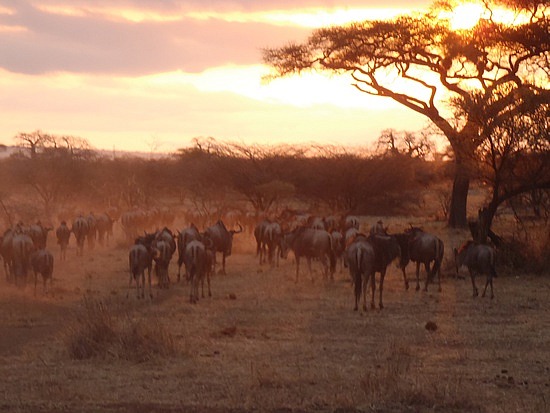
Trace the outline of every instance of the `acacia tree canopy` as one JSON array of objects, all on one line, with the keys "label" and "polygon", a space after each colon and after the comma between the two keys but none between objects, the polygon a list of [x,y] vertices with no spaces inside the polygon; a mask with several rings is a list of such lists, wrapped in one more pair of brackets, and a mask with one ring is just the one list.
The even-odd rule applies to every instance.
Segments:
[{"label": "acacia tree canopy", "polygon": [[[549,78],[550,43],[548,15],[549,5],[547,1],[525,0],[483,0],[486,14],[472,30],[452,30],[450,19],[440,18],[440,11],[447,9],[451,11],[456,2],[438,0],[426,14],[399,17],[390,21],[364,21],[347,25],[316,29],[303,44],[292,43],[282,47],[263,49],[263,61],[273,68],[273,78],[314,70],[351,74],[355,86],[359,91],[372,95],[389,98],[425,116],[439,128],[448,140],[454,152],[456,165],[449,220],[451,226],[466,227],[466,202],[470,177],[474,171],[471,165],[472,156],[484,138],[482,130],[488,114],[498,123],[500,116],[508,116],[507,108],[523,97],[530,102],[550,103]],[[496,21],[495,11],[502,6],[514,9],[519,21],[513,24]],[[461,102],[462,111],[449,110],[449,102]],[[395,76],[399,77],[402,82],[395,82]],[[508,92],[496,94],[497,90]]]}]

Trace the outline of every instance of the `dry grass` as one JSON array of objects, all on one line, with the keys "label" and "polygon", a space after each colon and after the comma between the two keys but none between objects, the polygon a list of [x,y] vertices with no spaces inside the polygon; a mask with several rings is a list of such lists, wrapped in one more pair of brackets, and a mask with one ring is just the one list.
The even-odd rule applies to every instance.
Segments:
[{"label": "dry grass", "polygon": [[83,307],[72,326],[67,331],[64,339],[70,357],[77,360],[88,359],[98,357],[104,358],[108,357],[137,362],[142,362],[150,360],[156,357],[174,357],[180,353],[178,345],[169,330],[157,320],[134,320],[127,314],[117,315],[117,312],[104,301],[86,297],[83,301]]}]

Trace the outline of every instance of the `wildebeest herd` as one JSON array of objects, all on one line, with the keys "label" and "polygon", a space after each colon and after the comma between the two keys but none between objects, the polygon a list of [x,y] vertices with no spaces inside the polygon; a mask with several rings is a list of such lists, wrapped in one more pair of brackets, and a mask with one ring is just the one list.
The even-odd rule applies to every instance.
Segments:
[{"label": "wildebeest herd", "polygon": [[[408,262],[416,263],[416,290],[420,290],[420,270],[422,265],[426,271],[425,292],[436,279],[441,292],[441,270],[444,253],[444,245],[442,240],[418,227],[411,226],[401,233],[390,233],[380,220],[365,232],[361,232],[359,218],[354,216],[334,217],[320,217],[303,214],[286,214],[273,218],[259,220],[251,230],[256,242],[256,253],[260,265],[279,266],[279,259],[286,259],[292,250],[295,263],[295,282],[299,282],[300,264],[303,257],[307,262],[309,273],[313,280],[312,261],[317,261],[322,265],[324,278],[333,280],[337,265],[348,269],[354,289],[354,309],[358,310],[361,300],[363,310],[367,309],[367,292],[370,286],[370,307],[375,309],[376,273],[379,273],[378,285],[379,293],[378,306],[382,310],[384,281],[388,266],[394,261],[402,271],[405,289],[409,288],[406,272]],[[221,273],[226,273],[226,258],[231,255],[234,235],[243,233],[243,226],[237,223],[230,228],[220,219],[202,231],[193,223],[180,230],[172,230],[166,226],[161,229],[136,235],[128,253],[129,278],[128,295],[134,287],[138,298],[145,298],[148,285],[147,297],[153,298],[151,276],[156,275],[158,289],[168,288],[170,284],[169,265],[177,251],[177,282],[182,279],[182,265],[185,271],[184,279],[189,283],[189,302],[198,303],[200,285],[203,298],[205,281],[211,297],[211,277],[215,272],[217,263],[216,254],[221,253]],[[53,255],[46,247],[48,232],[54,229],[38,222],[28,226],[19,223],[4,232],[0,241],[0,254],[3,259],[7,282],[24,287],[29,272],[33,270],[36,290],[38,275],[42,276],[45,293],[48,280],[51,286],[54,263]],[[91,214],[85,216],[81,214],[73,219],[70,226],[63,220],[56,229],[55,233],[62,261],[66,259],[66,251],[72,234],[76,242],[76,255],[82,257],[86,242],[91,250],[97,240],[102,246],[113,235],[113,223],[121,216],[107,213]],[[470,274],[474,298],[479,293],[474,280],[478,275],[486,274],[486,282],[482,296],[490,285],[493,299],[493,279],[495,275],[495,249],[491,246],[467,241],[460,249],[453,249],[457,271],[462,266],[466,266]],[[121,225],[128,237],[129,215]]]}]

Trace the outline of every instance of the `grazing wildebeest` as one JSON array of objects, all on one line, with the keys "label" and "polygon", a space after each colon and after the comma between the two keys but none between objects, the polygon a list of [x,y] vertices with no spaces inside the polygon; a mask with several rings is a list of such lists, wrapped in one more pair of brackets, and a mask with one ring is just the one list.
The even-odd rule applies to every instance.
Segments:
[{"label": "grazing wildebeest", "polygon": [[[283,234],[281,241],[281,257],[286,259],[289,249],[294,252],[296,264],[296,282],[298,282],[299,274],[299,265],[301,257],[306,257],[309,271],[313,282],[313,274],[310,261],[314,258],[318,258],[323,265],[325,277],[331,276],[332,279],[335,269],[335,257],[332,245],[332,239],[330,234],[325,230],[321,230],[300,226],[289,233]],[[328,257],[329,263],[326,262]]]},{"label": "grazing wildebeest", "polygon": [[281,240],[282,236],[282,230],[280,224],[277,222],[265,220],[260,223],[256,228],[254,233],[257,243],[257,253],[259,251],[260,265],[266,262],[266,255],[267,257],[267,261],[270,265],[274,265],[274,261],[273,259],[276,255],[276,263],[278,267]]},{"label": "grazing wildebeest", "polygon": [[371,300],[371,308],[375,308],[374,298],[376,286],[375,281],[375,273],[380,272],[379,301],[379,308],[383,309],[383,299],[382,301],[384,280],[388,265],[393,261],[401,257],[401,249],[398,241],[396,237],[391,235],[374,234],[369,236],[366,240],[373,246],[374,252],[374,270],[371,274],[371,289],[372,293]]},{"label": "grazing wildebeest", "polygon": [[74,233],[76,241],[77,247],[77,256],[82,256],[83,254],[85,240],[87,236],[89,228],[88,220],[80,214],[79,216],[74,219],[72,223],[72,227],[71,231]]},{"label": "grazing wildebeest", "polygon": [[207,228],[204,233],[205,237],[211,240],[213,247],[213,252],[222,252],[222,268],[221,273],[226,275],[225,267],[226,257],[231,255],[233,238],[235,234],[242,232],[242,226],[238,224],[240,230],[228,230],[222,221],[218,220],[214,225]]},{"label": "grazing wildebeest", "polygon": [[374,248],[364,235],[360,235],[348,246],[345,252],[346,256],[346,260],[352,281],[354,285],[355,301],[354,310],[358,311],[358,304],[361,299],[361,294],[363,297],[363,310],[366,310],[366,293],[368,282],[373,279],[375,258],[374,255]]},{"label": "grazing wildebeest", "polygon": [[96,220],[96,226],[98,243],[103,247],[104,243],[108,244],[109,239],[113,233],[113,226],[114,220],[106,213],[100,213],[95,216]]},{"label": "grazing wildebeest", "polygon": [[346,231],[351,228],[354,228],[358,230],[360,229],[360,222],[358,217],[350,215],[348,215],[343,217],[343,222],[342,226],[344,230],[345,231]]},{"label": "grazing wildebeest", "polygon": [[210,274],[211,258],[209,258],[207,249],[203,242],[196,240],[191,240],[186,246],[185,253],[184,251],[185,257],[186,269],[189,275],[190,285],[190,303],[197,303],[199,298],[198,290],[199,282],[202,284],[202,297],[204,297],[204,278],[207,279],[209,297],[211,296],[210,279]]},{"label": "grazing wildebeest", "polygon": [[37,284],[38,274],[42,274],[43,284],[43,292],[46,293],[47,291],[47,281],[50,280],[50,289],[52,286],[53,280],[54,258],[50,251],[44,249],[40,249],[31,253],[31,263],[34,274],[34,293],[36,297]]},{"label": "grazing wildebeest", "polygon": [[490,284],[491,290],[491,299],[494,299],[493,286],[493,278],[497,277],[495,266],[495,262],[496,254],[494,248],[488,245],[475,243],[472,241],[468,241],[458,250],[454,248],[454,252],[457,275],[459,268],[463,265],[467,267],[470,274],[473,290],[473,297],[478,297],[478,290],[475,283],[475,279],[476,275],[487,274],[486,283],[481,297],[485,297],[487,288]]},{"label": "grazing wildebeest", "polygon": [[12,242],[12,249],[13,271],[16,285],[24,287],[26,283],[27,276],[30,265],[30,257],[35,248],[30,236],[21,232],[17,232],[13,235]]},{"label": "grazing wildebeest", "polygon": [[[129,256],[129,267],[130,271],[129,288],[130,290],[132,283],[132,279],[134,279],[136,283],[137,298],[145,298],[145,269],[148,273],[149,295],[151,299],[153,297],[151,289],[151,276],[153,257],[151,249],[151,244],[154,237],[148,236],[137,238],[134,245],[130,247]],[[128,298],[129,291],[127,295]]]},{"label": "grazing wildebeest", "polygon": [[[402,252],[401,259],[399,264],[402,270],[406,289],[410,287],[406,276],[406,267],[409,261],[416,262],[416,291],[420,290],[420,283],[419,279],[420,265],[424,264],[427,274],[427,276],[424,290],[427,291],[429,283],[433,281],[433,279],[437,274],[439,287],[438,290],[441,291],[441,277],[440,273],[444,252],[444,243],[436,236],[428,233],[419,228],[410,226],[404,233],[395,235],[399,242]],[[433,261],[433,266],[430,265]]]},{"label": "grazing wildebeest", "polygon": [[71,231],[67,225],[66,221],[62,221],[59,226],[56,230],[56,234],[57,242],[60,247],[60,260],[64,261],[66,258],[66,252],[68,245],[70,237]]}]

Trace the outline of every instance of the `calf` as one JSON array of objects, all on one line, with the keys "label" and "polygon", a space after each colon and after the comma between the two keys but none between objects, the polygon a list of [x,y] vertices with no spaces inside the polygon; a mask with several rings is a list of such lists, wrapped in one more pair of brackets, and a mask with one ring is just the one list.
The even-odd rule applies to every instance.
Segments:
[{"label": "calf", "polygon": [[475,278],[477,274],[487,274],[486,283],[481,297],[485,297],[487,288],[490,284],[491,290],[491,299],[494,299],[493,286],[493,278],[497,277],[495,269],[495,260],[496,254],[494,248],[485,244],[478,244],[468,240],[458,251],[455,247],[454,252],[457,275],[459,268],[463,265],[467,267],[470,274],[473,291],[473,297],[478,297],[478,290],[475,283]]},{"label": "calf", "polygon": [[43,284],[43,292],[46,293],[47,291],[47,281],[50,280],[50,290],[52,287],[54,262],[54,258],[50,251],[43,249],[35,251],[31,254],[31,264],[34,274],[34,293],[36,297],[37,284],[38,274],[42,274]]}]

